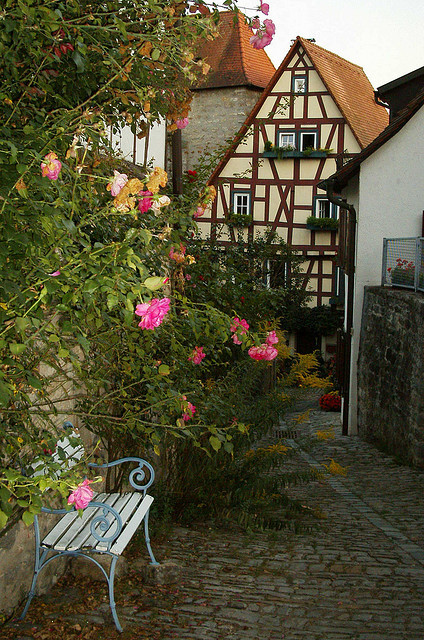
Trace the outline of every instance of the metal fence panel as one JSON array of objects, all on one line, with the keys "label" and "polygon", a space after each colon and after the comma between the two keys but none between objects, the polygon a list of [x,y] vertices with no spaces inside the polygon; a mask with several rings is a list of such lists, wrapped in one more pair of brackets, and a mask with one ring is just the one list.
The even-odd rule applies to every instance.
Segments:
[{"label": "metal fence panel", "polygon": [[[422,244],[423,238],[414,238],[396,238],[384,239],[383,246],[382,285],[390,285],[417,290],[417,283],[420,283],[420,273],[422,274],[424,267],[422,263]],[[424,283],[421,277],[421,287],[424,287]]]}]

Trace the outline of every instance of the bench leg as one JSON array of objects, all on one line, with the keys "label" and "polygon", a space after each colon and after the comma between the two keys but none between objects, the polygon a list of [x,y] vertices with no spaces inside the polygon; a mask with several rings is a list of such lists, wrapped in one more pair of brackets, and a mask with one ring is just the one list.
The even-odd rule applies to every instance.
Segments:
[{"label": "bench leg", "polygon": [[109,591],[109,599],[112,616],[117,629],[121,633],[123,630],[116,613],[116,604],[114,598],[114,580],[116,563],[118,559],[118,556],[113,556],[111,562],[109,575],[107,579],[108,583]]},{"label": "bench leg", "polygon": [[156,560],[151,547],[150,540],[149,529],[148,524],[149,512],[148,510],[144,519],[144,525],[145,539],[148,552],[151,560],[150,564],[155,565],[159,565],[159,564]]},{"label": "bench leg", "polygon": [[26,604],[22,613],[18,619],[23,620],[27,613],[32,600],[35,594],[35,588],[38,577],[39,574],[44,565],[43,564],[47,554],[48,550],[44,550],[40,558],[39,554],[39,550],[37,548],[36,553],[34,573],[31,585]]}]

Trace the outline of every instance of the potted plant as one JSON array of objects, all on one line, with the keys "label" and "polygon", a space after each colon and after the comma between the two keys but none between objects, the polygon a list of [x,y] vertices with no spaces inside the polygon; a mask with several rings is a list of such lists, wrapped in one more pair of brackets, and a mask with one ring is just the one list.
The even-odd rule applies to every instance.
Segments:
[{"label": "potted plant", "polygon": [[338,391],[332,391],[327,393],[320,397],[319,402],[320,408],[325,411],[329,411],[338,412],[341,410],[341,398]]},{"label": "potted plant", "polygon": [[388,271],[391,277],[391,284],[408,287],[414,287],[415,281],[415,264],[411,261],[404,259],[398,258],[396,261],[396,265],[393,269],[389,266]]}]

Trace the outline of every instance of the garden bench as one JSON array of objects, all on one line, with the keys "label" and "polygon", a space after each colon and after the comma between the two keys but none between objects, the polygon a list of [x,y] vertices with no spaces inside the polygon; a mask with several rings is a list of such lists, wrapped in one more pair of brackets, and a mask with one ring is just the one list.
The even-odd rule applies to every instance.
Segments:
[{"label": "garden bench", "polygon": [[[35,535],[35,565],[33,578],[27,601],[21,617],[25,617],[33,597],[38,576],[43,568],[53,560],[62,556],[84,557],[95,563],[103,573],[108,583],[110,607],[116,627],[121,632],[122,628],[116,613],[116,606],[114,598],[114,579],[117,560],[143,521],[146,546],[153,566],[158,564],[151,549],[148,524],[149,510],[154,498],[146,493],[154,480],[154,469],[148,462],[138,457],[130,457],[103,464],[88,464],[93,468],[103,469],[125,463],[138,463],[129,474],[129,482],[135,490],[123,493],[95,493],[92,500],[84,510],[81,517],[73,506],[71,510],[42,507],[43,512],[53,514],[63,514],[62,518],[53,527],[41,541],[37,515],[34,519]],[[82,443],[76,447],[69,442],[69,437],[65,436],[56,444],[69,456],[74,464],[81,458],[84,452]],[[108,554],[111,558],[109,573],[91,554]],[[65,422],[63,426],[68,430],[70,436],[79,438],[70,422]],[[37,463],[32,475],[41,475],[43,472],[41,463]],[[57,450],[54,455],[55,461],[62,460]]]}]

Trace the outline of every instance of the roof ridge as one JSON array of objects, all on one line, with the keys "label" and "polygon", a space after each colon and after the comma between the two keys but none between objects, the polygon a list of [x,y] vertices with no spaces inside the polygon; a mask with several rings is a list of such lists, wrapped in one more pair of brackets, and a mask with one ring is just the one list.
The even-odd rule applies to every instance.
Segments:
[{"label": "roof ridge", "polygon": [[305,46],[304,44],[306,41],[306,48],[311,46],[320,50],[328,54],[333,58],[336,58],[345,63],[350,67],[355,67],[364,73],[363,67],[346,59],[339,55],[332,52],[331,51],[312,42],[308,39],[298,35],[296,39],[300,41],[303,46]]},{"label": "roof ridge", "polygon": [[[241,27],[240,20],[243,15],[243,19],[245,15],[238,11],[237,16],[237,23],[236,28],[240,46],[240,53],[242,68],[246,81],[249,81],[248,71],[245,59],[245,54],[243,40],[241,32]],[[247,27],[246,23],[243,24]]]}]

